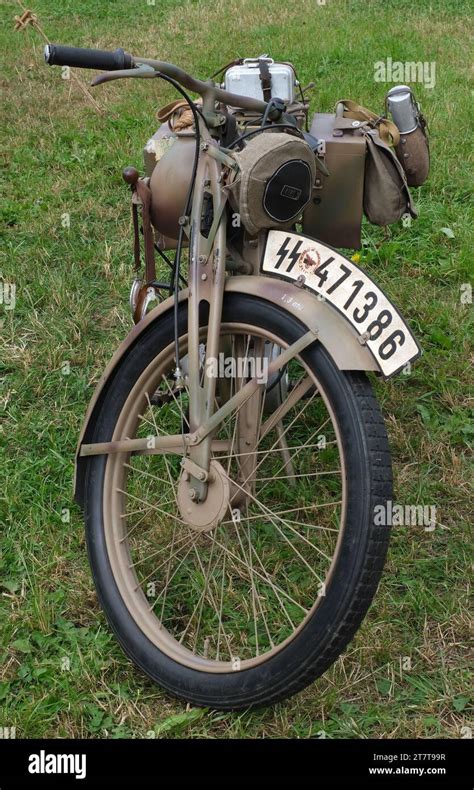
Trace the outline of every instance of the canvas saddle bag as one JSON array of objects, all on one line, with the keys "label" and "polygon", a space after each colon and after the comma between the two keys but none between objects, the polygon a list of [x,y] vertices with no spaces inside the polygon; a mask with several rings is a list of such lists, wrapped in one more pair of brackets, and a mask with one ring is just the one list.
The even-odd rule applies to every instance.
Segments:
[{"label": "canvas saddle bag", "polygon": [[367,148],[365,166],[363,204],[364,213],[370,222],[377,225],[386,225],[394,223],[407,214],[416,219],[417,213],[411,197],[405,172],[394,150],[400,141],[400,133],[396,125],[388,119],[380,116],[350,100],[340,100],[336,106],[336,118],[334,128],[341,129],[353,128],[356,122],[365,137]]}]

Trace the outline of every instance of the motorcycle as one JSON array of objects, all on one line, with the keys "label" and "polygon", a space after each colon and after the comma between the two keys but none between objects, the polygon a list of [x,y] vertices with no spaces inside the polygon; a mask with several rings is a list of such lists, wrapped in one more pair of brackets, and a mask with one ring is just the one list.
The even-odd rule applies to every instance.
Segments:
[{"label": "motorcycle", "polygon": [[[352,639],[372,602],[383,568],[391,528],[375,520],[375,512],[392,501],[391,457],[383,418],[367,373],[391,378],[421,353],[400,312],[366,272],[328,243],[306,232],[318,210],[318,188],[332,176],[323,156],[342,134],[322,140],[304,128],[308,105],[303,90],[299,102],[291,92],[297,83],[290,64],[276,64],[265,56],[228,66],[224,84],[198,80],[172,64],[113,52],[47,45],[44,58],[48,64],[105,70],[92,84],[123,78],[162,79],[173,85],[182,98],[162,111],[163,125],[146,148],[147,177],[126,167],[123,179],[131,186],[136,274],[130,298],[135,325],[113,356],[90,402],[77,448],[75,495],[84,512],[88,552],[98,598],[122,648],[137,666],[168,692],[195,705],[227,710],[273,704],[303,689],[328,668]],[[337,123],[352,134],[368,127],[339,108]],[[157,279],[157,259],[170,276],[169,283]]]}]

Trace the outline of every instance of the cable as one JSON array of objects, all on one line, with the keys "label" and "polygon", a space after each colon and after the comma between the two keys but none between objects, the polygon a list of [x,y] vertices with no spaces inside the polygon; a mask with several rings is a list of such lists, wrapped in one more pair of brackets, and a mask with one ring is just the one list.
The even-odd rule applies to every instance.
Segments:
[{"label": "cable", "polygon": [[273,382],[269,385],[267,384],[265,388],[265,393],[267,394],[272,390],[279,384],[283,377],[287,372],[287,365],[285,365],[278,373]]},{"label": "cable", "polygon": [[[169,267],[171,271],[171,276],[170,285],[169,289],[171,294],[173,292],[175,275],[175,262],[171,260],[165,254],[159,247],[155,241],[154,246],[156,251]],[[187,280],[181,275],[179,275],[181,282],[184,287],[188,286]]]},{"label": "cable", "polygon": [[[156,72],[155,76],[163,79],[175,87],[176,90],[181,94],[188,104],[193,115],[195,127],[196,145],[192,173],[185,205],[183,217],[188,217],[190,212],[197,171],[200,148],[200,136],[198,112],[192,100],[176,80],[160,72]],[[180,265],[184,231],[184,224],[180,224],[175,257],[174,278],[174,293],[175,297],[174,308],[174,331],[176,370],[177,377],[180,373],[179,356],[179,327],[178,323],[179,315],[179,303],[178,296],[180,276]],[[191,238],[190,240],[190,251],[191,249]]]},{"label": "cable", "polygon": [[261,123],[261,127],[265,127],[267,124],[269,115],[272,110],[276,107],[275,103],[273,99],[271,99],[267,104],[265,111],[263,115]]}]

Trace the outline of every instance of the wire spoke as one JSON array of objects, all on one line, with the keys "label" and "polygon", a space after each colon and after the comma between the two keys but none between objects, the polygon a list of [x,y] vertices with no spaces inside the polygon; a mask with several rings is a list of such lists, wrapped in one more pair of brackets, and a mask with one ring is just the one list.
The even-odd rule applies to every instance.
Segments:
[{"label": "wire spoke", "polygon": [[[307,561],[296,548],[283,532],[273,516],[272,511],[260,502],[251,494],[248,491],[247,494],[255,503],[259,507],[260,507],[267,517],[271,521],[282,536],[291,547],[295,553],[297,553],[300,558],[314,576],[323,584],[323,580],[318,575]],[[289,524],[288,527],[300,537],[302,537]],[[286,521],[279,516],[278,520],[287,525]],[[314,548],[319,551],[315,546],[305,539]],[[234,480],[234,486],[235,484],[239,489],[240,487]]]},{"label": "wire spoke", "polygon": [[255,478],[255,482],[261,482],[275,480],[291,479],[307,477],[315,477],[328,475],[341,474],[341,469],[337,470],[326,471],[316,472],[312,472],[296,474],[283,475],[279,476],[280,475],[259,478]]},{"label": "wire spoke", "polygon": [[[135,568],[140,565],[144,563],[157,556],[170,548],[172,542],[171,540],[169,545],[163,548],[159,549],[155,552],[132,563],[129,566],[130,569]],[[170,556],[159,565],[160,566],[155,567],[151,573],[143,579],[141,581],[142,584],[150,578],[151,576],[168,562],[169,562]],[[175,545],[185,543],[190,540],[185,536],[176,541]],[[174,556],[179,553],[179,552],[183,546],[181,545],[179,549],[171,556]]]},{"label": "wire spoke", "polygon": [[[160,477],[154,474],[139,468],[126,463],[124,463],[124,467],[132,470],[138,473],[148,477],[158,482],[174,486],[173,482]],[[167,503],[161,503],[164,504],[169,504]]]},{"label": "wire spoke", "polygon": [[160,513],[173,519],[181,524],[187,523],[173,514],[168,512],[164,510],[158,506],[151,503],[148,503],[135,495],[134,495],[119,488],[117,488],[116,491],[125,495],[130,498],[149,506],[151,509],[155,510]]},{"label": "wire spoke", "polygon": [[[282,595],[299,608],[306,614],[310,612],[303,605],[298,602],[276,584],[270,581],[269,576],[267,580],[264,576],[254,569],[254,573],[265,582],[270,584],[270,586],[278,591]],[[244,566],[248,571],[248,565],[229,549],[212,536],[210,532],[207,532],[206,535],[210,540],[215,542],[220,547],[231,557]]]},{"label": "wire spoke", "polygon": [[[312,433],[308,439],[308,442],[311,442],[315,435],[319,434],[320,432],[330,420],[329,416],[316,430],[312,432]],[[300,454],[302,449],[307,449],[306,443],[302,444],[291,458],[292,461]],[[285,462],[276,470],[275,474],[279,474],[285,467]],[[270,481],[267,481],[259,490],[260,496],[262,492],[266,487]]]},{"label": "wire spoke", "polygon": [[257,622],[256,603],[257,595],[252,565],[252,555],[251,548],[252,548],[249,525],[247,525],[247,530],[249,549],[249,555],[246,554],[235,519],[233,518],[233,522],[241,548],[243,556],[247,560],[250,573],[250,577],[252,596],[252,605],[254,620],[254,629],[256,644],[256,654],[259,655],[258,633]]},{"label": "wire spoke", "polygon": [[[227,643],[230,659],[232,659],[232,651],[231,644],[227,635],[225,631],[222,619],[221,614],[218,610],[209,587],[208,589],[210,598],[215,611],[218,617],[218,620],[221,625],[222,633],[224,638]],[[193,544],[195,553],[202,572],[205,577],[204,569],[199,554],[196,548],[195,544]]]},{"label": "wire spoke", "polygon": [[[308,407],[315,397],[317,393],[316,392],[307,400],[305,404],[300,411],[291,421],[286,427],[286,428],[281,431],[276,440],[270,449],[274,449],[278,445],[282,438],[286,435],[288,431],[294,424],[296,420],[301,418],[301,416]],[[265,462],[266,458],[264,456],[257,464],[254,470],[249,475],[244,482],[244,486],[253,474],[255,476],[257,471],[264,462]],[[286,461],[281,466],[278,471],[280,471],[286,467]],[[258,445],[261,440],[257,441],[257,447]]]},{"label": "wire spoke", "polygon": [[180,561],[169,580],[168,579],[167,587],[162,590],[157,597],[153,603],[149,608],[149,611],[153,611],[154,608],[160,599],[163,593],[167,588],[173,579],[176,575],[178,571],[185,561],[193,549],[194,541],[190,539],[191,545],[185,555]]},{"label": "wire spoke", "polygon": [[[276,454],[281,452],[281,448],[267,449],[251,451],[247,452],[235,453],[231,456],[225,455],[219,455],[218,458],[219,461],[225,460],[231,457],[237,458],[242,456],[257,455],[263,455],[267,456],[273,453]],[[309,449],[320,448],[319,443],[313,443],[311,444],[305,443],[301,445],[292,446],[286,447],[290,451],[304,449]],[[328,441],[325,444],[326,447],[330,445],[337,444],[336,440]]]},{"label": "wire spoke", "polygon": [[[205,668],[205,662],[220,663],[224,672],[230,671],[226,662],[259,660],[286,641],[300,628],[314,608],[337,549],[344,503],[345,482],[338,427],[332,407],[311,368],[297,356],[275,375],[290,382],[270,396],[271,383],[251,392],[227,415],[191,458],[201,467],[207,463],[206,451],[210,446],[211,474],[191,506],[186,504],[183,470],[178,463],[190,453],[186,441],[190,396],[187,381],[178,389],[173,379],[173,343],[147,371],[148,378],[124,418],[122,435],[176,437],[172,452],[122,453],[110,456],[110,493],[117,499],[111,512],[122,528],[112,530],[126,581],[132,607],[138,606],[158,645],[166,652],[169,639],[176,643],[172,651],[182,652],[184,664]],[[218,347],[240,363],[227,382],[223,373],[214,390],[211,414],[215,413],[248,384],[250,368],[288,345],[266,330],[251,330],[244,321],[235,328],[226,324]],[[193,522],[196,506],[202,507],[214,528],[201,531]],[[183,358],[189,353],[185,335],[180,341]],[[205,341],[202,347],[203,360],[208,352]],[[202,362],[198,378],[205,374]]]}]

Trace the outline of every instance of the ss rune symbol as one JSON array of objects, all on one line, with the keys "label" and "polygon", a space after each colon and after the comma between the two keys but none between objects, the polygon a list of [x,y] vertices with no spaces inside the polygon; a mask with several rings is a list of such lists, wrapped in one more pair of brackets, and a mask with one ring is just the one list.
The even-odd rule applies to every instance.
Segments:
[{"label": "ss rune symbol", "polygon": [[275,265],[275,269],[278,269],[286,258],[289,257],[290,261],[290,265],[286,269],[287,272],[291,271],[295,265],[298,259],[299,251],[303,244],[303,240],[298,240],[295,245],[291,253],[288,247],[289,242],[291,241],[291,237],[289,235],[284,241],[281,246],[277,253],[279,257],[277,262]]}]

